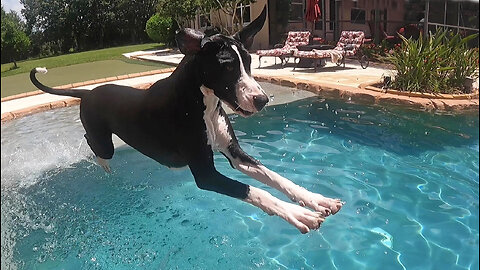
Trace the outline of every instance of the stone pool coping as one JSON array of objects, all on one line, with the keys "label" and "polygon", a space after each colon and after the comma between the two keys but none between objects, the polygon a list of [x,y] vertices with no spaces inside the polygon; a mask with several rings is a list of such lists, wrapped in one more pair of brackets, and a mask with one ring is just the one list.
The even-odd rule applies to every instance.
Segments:
[{"label": "stone pool coping", "polygon": [[[472,95],[436,95],[417,93],[406,93],[388,89],[387,91],[372,86],[380,81],[379,80],[362,82],[356,86],[345,85],[329,82],[320,82],[315,80],[314,73],[311,77],[299,79],[287,74],[278,76],[262,74],[257,74],[253,73],[256,80],[312,92],[323,97],[352,101],[357,103],[370,105],[375,104],[383,106],[395,105],[419,110],[430,111],[462,112],[469,111],[478,111],[479,106],[478,91]],[[53,109],[78,105],[80,101],[77,97],[63,100],[50,102],[9,112],[2,113],[1,118],[2,123],[28,115]],[[115,81],[119,80],[172,72],[176,67],[162,69],[117,76],[83,82],[64,85],[55,88],[72,88],[95,84]],[[1,103],[13,100],[41,94],[45,93],[37,89],[36,91],[6,97],[1,99]],[[142,89],[148,88],[152,83],[137,84],[132,86]],[[271,73],[275,73],[274,69]]]},{"label": "stone pool coping", "polygon": [[387,92],[378,88],[368,87],[372,84],[378,83],[379,81],[359,83],[358,87],[325,82],[322,83],[309,80],[292,78],[288,76],[272,76],[256,75],[257,80],[313,92],[323,97],[352,101],[356,103],[371,105],[375,104],[383,106],[393,105],[405,107],[413,109],[428,111],[461,112],[478,111],[479,107],[479,102],[478,89],[475,94],[469,95],[431,95],[419,93],[405,93],[393,90],[387,90]]}]

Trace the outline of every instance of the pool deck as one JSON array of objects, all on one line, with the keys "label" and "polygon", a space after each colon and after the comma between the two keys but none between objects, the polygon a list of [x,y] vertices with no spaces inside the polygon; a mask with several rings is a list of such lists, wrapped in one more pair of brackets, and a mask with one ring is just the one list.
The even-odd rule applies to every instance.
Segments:
[{"label": "pool deck", "polygon": [[[473,86],[477,89],[476,95],[434,95],[411,93],[402,93],[392,90],[385,91],[372,86],[373,83],[380,82],[383,76],[391,75],[391,71],[383,66],[373,63],[366,69],[362,69],[356,60],[347,60],[345,67],[336,65],[328,61],[326,66],[318,69],[316,73],[313,68],[301,68],[294,70],[292,61],[284,67],[280,66],[278,58],[276,66],[274,57],[263,57],[260,69],[258,55],[252,54],[252,74],[259,82],[267,82],[300,90],[306,90],[315,94],[328,98],[342,99],[358,103],[369,104],[376,104],[384,106],[399,106],[428,111],[478,111],[479,106],[478,91],[478,79]],[[7,121],[38,112],[56,108],[79,104],[79,99],[48,94],[40,91],[35,91],[10,97],[2,98],[1,103],[2,122]],[[157,81],[170,75],[174,68],[164,69],[107,78],[85,82],[59,86],[65,88],[73,88],[92,89],[97,86],[108,83],[145,88]],[[181,61],[183,55],[163,50],[154,52],[135,52],[124,55],[128,57],[176,65]],[[291,101],[309,96],[301,91],[290,90],[286,91],[281,88],[274,88],[267,93],[275,97],[275,101],[268,105],[272,105]],[[291,94],[295,92],[299,94]]]}]

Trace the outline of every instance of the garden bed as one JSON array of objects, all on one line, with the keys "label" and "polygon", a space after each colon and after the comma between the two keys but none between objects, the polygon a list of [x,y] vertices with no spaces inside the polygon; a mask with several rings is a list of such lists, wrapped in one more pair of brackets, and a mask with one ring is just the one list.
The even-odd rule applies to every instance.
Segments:
[{"label": "garden bed", "polygon": [[479,99],[479,92],[478,88],[473,90],[473,92],[468,94],[453,94],[431,93],[413,92],[394,90],[396,89],[383,89],[383,82],[373,82],[360,85],[360,88],[364,89],[378,92],[394,94],[404,96],[413,97],[417,97],[433,99],[453,99],[462,100]]}]

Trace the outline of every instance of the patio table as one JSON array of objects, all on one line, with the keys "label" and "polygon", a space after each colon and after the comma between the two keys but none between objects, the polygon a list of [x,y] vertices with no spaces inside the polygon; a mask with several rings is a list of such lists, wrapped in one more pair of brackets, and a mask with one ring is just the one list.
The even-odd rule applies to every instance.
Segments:
[{"label": "patio table", "polygon": [[[326,60],[324,59],[320,59],[320,61],[315,61],[315,59],[309,58],[300,58],[299,62],[296,67],[305,68],[315,67],[315,63],[318,66],[322,67],[326,65]],[[309,44],[307,45],[297,46],[298,51],[312,51],[313,49],[318,50],[327,50],[335,48],[335,46],[333,45],[321,44]]]}]

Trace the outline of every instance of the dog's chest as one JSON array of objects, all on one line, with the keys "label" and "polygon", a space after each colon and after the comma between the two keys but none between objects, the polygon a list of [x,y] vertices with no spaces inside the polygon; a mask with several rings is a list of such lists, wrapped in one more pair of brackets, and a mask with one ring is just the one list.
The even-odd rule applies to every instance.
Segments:
[{"label": "dog's chest", "polygon": [[214,150],[221,150],[227,148],[232,138],[229,132],[228,125],[229,125],[225,116],[220,114],[220,106],[219,100],[216,96],[212,95],[205,95],[203,100],[206,107],[203,118],[206,126],[206,131],[208,143],[212,148]]}]

